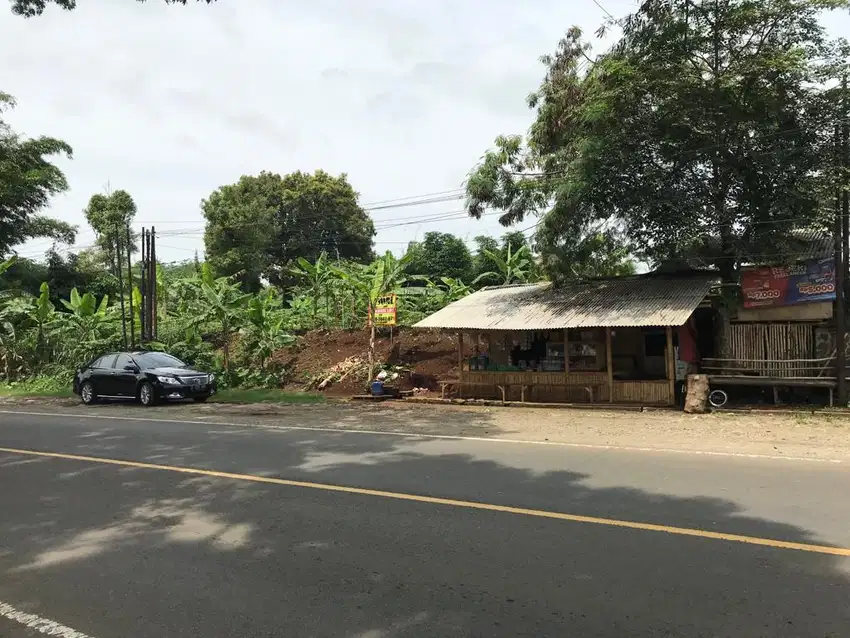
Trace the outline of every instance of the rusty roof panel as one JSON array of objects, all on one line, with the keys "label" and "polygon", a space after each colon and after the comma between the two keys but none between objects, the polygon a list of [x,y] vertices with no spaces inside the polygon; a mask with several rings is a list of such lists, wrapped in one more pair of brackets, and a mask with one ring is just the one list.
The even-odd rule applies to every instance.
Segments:
[{"label": "rusty roof panel", "polygon": [[555,288],[547,283],[486,288],[453,303],[416,324],[416,328],[483,330],[544,330],[572,328],[652,326],[682,326],[706,297],[714,281],[711,277],[681,277],[638,276],[603,280]]}]

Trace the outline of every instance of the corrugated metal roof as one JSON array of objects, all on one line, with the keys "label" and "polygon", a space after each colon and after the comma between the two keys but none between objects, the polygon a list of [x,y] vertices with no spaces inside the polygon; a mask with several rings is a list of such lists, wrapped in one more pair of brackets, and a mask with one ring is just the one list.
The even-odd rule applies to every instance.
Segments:
[{"label": "corrugated metal roof", "polygon": [[679,277],[640,276],[596,281],[553,289],[550,283],[497,287],[484,289],[453,303],[416,324],[416,328],[467,329],[472,330],[543,330],[592,327],[673,326],[683,325],[708,294],[714,280],[710,277]]}]

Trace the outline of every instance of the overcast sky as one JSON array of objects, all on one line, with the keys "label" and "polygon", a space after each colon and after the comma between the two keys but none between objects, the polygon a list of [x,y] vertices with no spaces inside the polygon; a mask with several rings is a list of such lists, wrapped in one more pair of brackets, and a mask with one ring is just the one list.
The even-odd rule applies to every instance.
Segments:
[{"label": "overcast sky", "polygon": [[[6,0],[0,0],[0,53],[4,62],[0,89],[15,96],[20,106],[7,117],[15,129],[29,135],[47,134],[64,139],[74,147],[74,160],[62,163],[72,189],[54,201],[49,214],[80,226],[79,247],[89,246],[94,238],[81,213],[91,195],[109,186],[129,190],[138,205],[137,226],[156,224],[159,230],[187,229],[196,233],[160,239],[158,254],[165,260],[186,259],[203,246],[200,201],[219,186],[265,170],[282,173],[323,169],[334,174],[346,172],[363,204],[459,188],[469,170],[498,134],[525,132],[533,117],[524,101],[543,76],[539,56],[553,51],[561,34],[572,25],[580,25],[590,37],[606,17],[594,0],[220,0],[212,5],[167,6],[159,0],[141,4],[128,0],[81,0],[78,10],[68,13],[51,6],[42,17],[28,20],[12,16]],[[398,250],[430,230],[453,232],[470,241],[477,234],[500,234],[504,231],[492,217],[479,221],[461,219],[384,228],[377,233],[376,250]],[[378,226],[461,209],[461,201],[373,212]],[[607,11],[620,17],[635,8],[634,0],[598,0]],[[21,255],[38,257],[50,244],[41,239],[20,248]],[[830,25],[836,35],[850,25],[843,17]]]}]

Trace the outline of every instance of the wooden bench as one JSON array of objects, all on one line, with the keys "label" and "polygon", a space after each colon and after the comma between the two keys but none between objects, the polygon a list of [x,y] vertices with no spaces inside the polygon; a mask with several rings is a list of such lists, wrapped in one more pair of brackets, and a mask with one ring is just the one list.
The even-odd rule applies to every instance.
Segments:
[{"label": "wooden bench", "polygon": [[502,403],[506,403],[506,397],[509,392],[511,387],[518,386],[521,388],[521,402],[525,402],[525,390],[532,388],[536,384],[527,383],[523,384],[517,383],[511,384],[473,381],[453,379],[454,380],[442,380],[438,382],[441,388],[441,398],[445,400],[447,392],[451,392],[452,389],[457,389],[460,397],[463,385],[487,387],[495,387],[499,388],[502,398]]}]

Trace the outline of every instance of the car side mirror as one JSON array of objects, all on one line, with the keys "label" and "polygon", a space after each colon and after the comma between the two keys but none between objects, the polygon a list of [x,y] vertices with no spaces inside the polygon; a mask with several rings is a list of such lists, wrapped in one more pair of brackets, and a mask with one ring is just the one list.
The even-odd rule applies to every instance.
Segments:
[{"label": "car side mirror", "polygon": [[126,371],[130,371],[135,373],[139,373],[139,369],[137,366],[133,365],[128,365],[124,367],[125,372]]}]

